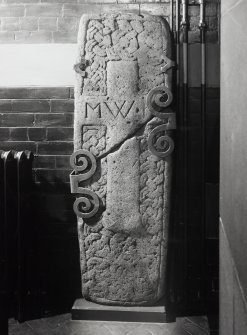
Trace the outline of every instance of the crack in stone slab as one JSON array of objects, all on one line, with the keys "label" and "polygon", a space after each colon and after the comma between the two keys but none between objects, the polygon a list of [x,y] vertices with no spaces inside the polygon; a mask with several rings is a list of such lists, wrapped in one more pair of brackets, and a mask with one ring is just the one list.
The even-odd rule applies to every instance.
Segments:
[{"label": "crack in stone slab", "polygon": [[150,117],[146,122],[146,123],[141,125],[141,126],[136,129],[122,140],[114,145],[108,150],[102,154],[97,157],[96,156],[96,160],[100,160],[103,158],[104,158],[110,154],[111,154],[119,150],[124,143],[126,141],[134,137],[139,132],[143,129],[144,131],[144,129],[149,122],[155,118],[156,117],[151,116]]}]

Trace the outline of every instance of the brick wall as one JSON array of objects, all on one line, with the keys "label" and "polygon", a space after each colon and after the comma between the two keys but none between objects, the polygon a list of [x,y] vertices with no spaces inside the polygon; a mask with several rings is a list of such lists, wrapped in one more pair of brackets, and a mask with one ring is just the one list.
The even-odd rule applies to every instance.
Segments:
[{"label": "brick wall", "polygon": [[[170,0],[156,0],[152,1],[146,0],[70,0],[2,0],[0,7],[0,43],[76,43],[78,26],[80,17],[83,13],[93,13],[101,11],[103,6],[107,12],[121,10],[133,10],[139,13],[149,13],[166,17],[171,25],[172,21]],[[208,27],[207,37],[209,42],[217,42],[218,38],[218,19],[217,14],[218,8],[217,1],[211,0],[207,4],[206,16]],[[192,6],[189,8],[190,24],[190,29],[189,38],[192,43],[199,41],[198,23],[199,13],[199,6]]]},{"label": "brick wall", "polygon": [[34,231],[35,247],[32,251],[34,262],[28,270],[32,270],[31,293],[37,295],[38,302],[34,303],[34,307],[46,309],[53,304],[59,306],[66,304],[71,305],[74,299],[80,295],[80,274],[78,258],[79,257],[76,218],[72,210],[74,199],[70,194],[69,177],[70,170],[69,158],[73,150],[73,89],[69,87],[55,88],[0,88],[0,148],[4,150],[31,150],[35,155],[33,166],[33,172],[34,188],[33,197],[34,215],[32,219]]}]

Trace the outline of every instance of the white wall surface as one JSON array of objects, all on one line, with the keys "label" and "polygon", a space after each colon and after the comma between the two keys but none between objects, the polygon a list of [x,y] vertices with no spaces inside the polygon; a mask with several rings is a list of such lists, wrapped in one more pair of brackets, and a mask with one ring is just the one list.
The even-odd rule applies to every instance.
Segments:
[{"label": "white wall surface", "polygon": [[[22,44],[18,45],[10,44],[2,44],[0,47],[0,87],[39,86],[74,86],[74,75],[73,66],[76,62],[77,44]],[[207,83],[208,87],[219,87],[219,44],[207,44]],[[190,70],[189,68],[189,85],[192,87],[199,87],[200,83],[201,71],[200,66],[201,62],[200,49],[200,44],[191,44],[189,47]]]},{"label": "white wall surface", "polygon": [[74,86],[74,76],[73,65],[75,64],[77,44],[23,44],[19,45],[9,44],[2,44],[0,47],[0,87],[37,86]]}]

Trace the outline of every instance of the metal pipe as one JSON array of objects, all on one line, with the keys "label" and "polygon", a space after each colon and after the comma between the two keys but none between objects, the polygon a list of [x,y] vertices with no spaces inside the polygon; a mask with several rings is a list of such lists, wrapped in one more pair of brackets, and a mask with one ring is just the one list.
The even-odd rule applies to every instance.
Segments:
[{"label": "metal pipe", "polygon": [[188,27],[189,23],[188,22],[188,0],[182,0],[182,19],[181,24],[183,32],[183,84],[187,85],[188,83]]},{"label": "metal pipe", "polygon": [[8,180],[9,176],[8,175],[9,163],[12,158],[12,154],[11,150],[6,152],[2,152],[1,157],[3,161],[3,212],[4,210],[3,219],[3,227],[2,234],[3,232],[2,241],[3,239],[2,254],[3,258],[2,259],[1,269],[2,273],[2,283],[3,287],[1,287],[1,297],[2,301],[5,305],[2,312],[4,313],[3,318],[3,329],[1,329],[3,335],[8,334],[8,324],[9,302],[8,300],[9,296],[9,255],[8,232],[10,223],[8,219],[8,190]]},{"label": "metal pipe", "polygon": [[26,265],[27,247],[28,239],[27,234],[30,227],[27,226],[28,222],[27,220],[26,205],[25,203],[26,201],[27,192],[30,187],[32,168],[32,163],[34,156],[31,151],[19,151],[15,153],[14,158],[16,162],[16,178],[17,184],[16,188],[17,194],[17,257],[17,320],[20,322],[24,322],[26,315],[26,302],[27,290],[26,273],[27,269]]},{"label": "metal pipe", "polygon": [[182,165],[183,173],[182,171],[183,180],[182,178],[183,189],[182,193],[183,213],[183,221],[184,241],[184,245],[183,249],[184,255],[184,279],[185,283],[184,288],[186,292],[187,280],[187,234],[188,212],[188,28],[189,24],[188,19],[188,0],[182,0],[182,19],[181,23],[183,38],[183,93],[183,98],[182,100],[183,104],[181,112],[182,134],[182,146],[183,150],[182,159]]},{"label": "metal pipe", "polygon": [[175,32],[176,54],[176,116],[178,128],[177,127],[176,138],[177,147],[176,154],[176,179],[175,183],[176,189],[175,208],[178,210],[174,211],[175,223],[175,238],[176,242],[175,253],[175,260],[176,266],[174,270],[176,281],[174,288],[174,293],[175,295],[172,300],[174,301],[174,309],[177,309],[177,305],[181,300],[184,294],[184,283],[183,276],[184,270],[183,247],[183,225],[181,225],[182,219],[182,181],[182,164],[183,160],[182,155],[182,145],[183,141],[182,126],[182,117],[181,113],[180,92],[180,0],[175,0]]},{"label": "metal pipe", "polygon": [[25,289],[24,280],[24,263],[23,242],[24,227],[22,227],[21,209],[22,185],[23,182],[22,179],[23,176],[21,176],[23,167],[23,160],[25,159],[25,155],[24,151],[20,151],[15,153],[14,158],[16,159],[17,169],[17,320],[20,322],[24,321],[24,293]]},{"label": "metal pipe", "polygon": [[170,28],[173,34],[174,30],[174,1],[172,0],[170,2]]},{"label": "metal pipe", "polygon": [[201,235],[201,243],[202,251],[201,249],[202,257],[201,263],[202,265],[201,271],[202,283],[202,299],[205,303],[206,291],[205,279],[206,271],[205,267],[206,265],[206,261],[205,257],[206,253],[205,237],[206,227],[205,228],[206,222],[206,173],[205,175],[206,167],[206,105],[206,49],[205,45],[206,39],[206,29],[205,12],[206,0],[199,0],[200,8],[200,16],[199,25],[200,33],[201,55],[201,222],[202,226]]},{"label": "metal pipe", "polygon": [[176,38],[176,55],[177,73],[177,101],[179,104],[179,98],[180,80],[180,0],[176,0]]}]

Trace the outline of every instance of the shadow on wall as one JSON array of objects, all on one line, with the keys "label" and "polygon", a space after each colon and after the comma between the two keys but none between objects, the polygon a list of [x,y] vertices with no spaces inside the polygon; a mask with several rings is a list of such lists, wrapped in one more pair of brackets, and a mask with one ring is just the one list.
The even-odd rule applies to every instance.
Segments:
[{"label": "shadow on wall", "polygon": [[[81,291],[78,242],[76,222],[76,218],[72,210],[73,206],[73,202],[67,184],[58,179],[51,183],[44,178],[40,182],[32,185],[32,190],[30,194],[30,210],[26,224],[26,235],[25,239],[26,243],[25,250],[25,285],[24,300],[22,315],[24,320],[50,315],[69,312],[73,304],[75,299],[81,296]],[[14,290],[11,309],[12,315],[16,313],[16,292]]]},{"label": "shadow on wall", "polygon": [[74,197],[70,195],[68,184],[64,183],[59,179],[55,179],[52,184],[44,179],[40,179],[40,183],[35,185],[35,193],[36,197],[35,202],[38,208],[35,212],[35,220],[37,224],[35,235],[37,240],[37,270],[38,276],[37,280],[41,302],[42,313],[48,311],[61,312],[70,310],[75,299],[81,296],[80,280],[79,253],[76,218],[72,210],[73,206]]}]

